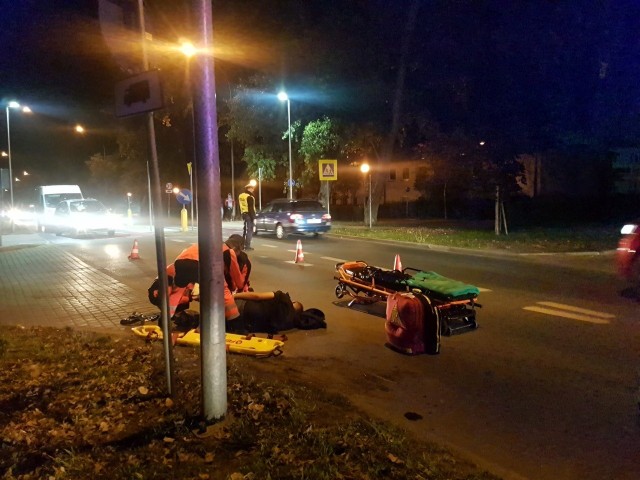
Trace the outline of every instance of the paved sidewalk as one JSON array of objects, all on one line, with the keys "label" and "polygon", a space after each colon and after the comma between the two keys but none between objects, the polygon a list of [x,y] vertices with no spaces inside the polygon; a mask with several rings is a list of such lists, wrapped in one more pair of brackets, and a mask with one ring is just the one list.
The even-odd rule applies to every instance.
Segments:
[{"label": "paved sidewalk", "polygon": [[54,245],[42,245],[38,246],[0,247],[0,324],[13,325],[37,326],[107,328],[120,327],[120,320],[134,311],[147,312],[153,308],[146,299],[122,283],[92,267],[71,254]]}]

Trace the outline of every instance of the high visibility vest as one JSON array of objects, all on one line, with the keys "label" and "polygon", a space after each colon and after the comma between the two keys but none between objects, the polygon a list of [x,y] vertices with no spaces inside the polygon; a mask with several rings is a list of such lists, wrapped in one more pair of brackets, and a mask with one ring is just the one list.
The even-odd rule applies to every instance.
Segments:
[{"label": "high visibility vest", "polygon": [[244,193],[240,194],[238,198],[238,202],[241,214],[242,213],[247,213],[249,212],[248,203],[248,197],[251,195],[245,191]]}]

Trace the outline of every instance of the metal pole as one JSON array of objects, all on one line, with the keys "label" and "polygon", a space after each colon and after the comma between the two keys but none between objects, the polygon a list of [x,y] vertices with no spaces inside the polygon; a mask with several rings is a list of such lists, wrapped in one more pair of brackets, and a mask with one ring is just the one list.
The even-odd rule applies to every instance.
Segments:
[{"label": "metal pole", "polygon": [[[207,213],[199,223],[198,234],[200,269],[201,314],[200,319],[203,416],[205,420],[220,419],[227,413],[227,386],[224,302],[224,276],[219,274],[224,268],[222,253],[222,236],[220,172],[214,63],[212,55],[198,55],[193,63],[195,70],[192,76],[197,139],[196,160],[196,185],[200,193],[198,203],[203,202],[202,210]],[[193,0],[193,13],[192,18],[196,19],[196,25],[200,46],[205,51],[213,51],[212,10],[212,0]]]},{"label": "metal pole", "polygon": [[14,206],[13,187],[12,161],[11,145],[10,132],[10,117],[9,113],[10,109],[7,105],[6,110],[7,133],[8,151],[8,160],[10,187],[10,200],[11,210]]},{"label": "metal pole", "polygon": [[371,173],[369,173],[369,227],[371,230],[372,226],[372,190],[371,177]]},{"label": "metal pole", "polygon": [[232,215],[232,220],[235,220],[236,216],[236,208],[235,185],[234,162],[234,143],[232,138],[231,143],[231,192],[233,200]]},{"label": "metal pole", "polygon": [[261,210],[262,209],[261,204],[261,167],[259,167],[258,170],[258,177],[259,195],[259,210]]},{"label": "metal pole", "polygon": [[13,182],[12,165],[11,139],[10,136],[10,123],[9,106],[6,106],[6,114],[7,132],[8,154],[9,179],[10,181],[10,202],[11,210],[13,210],[14,206]]},{"label": "metal pole", "polygon": [[153,213],[152,196],[151,179],[149,163],[147,159],[146,166],[147,170],[148,190],[148,203],[149,221],[149,225],[150,231],[153,231]]},{"label": "metal pole", "polygon": [[292,200],[293,198],[293,190],[292,169],[292,160],[291,131],[291,123],[290,104],[290,100],[287,96],[288,125],[288,134],[289,162],[289,199]]},{"label": "metal pole", "polygon": [[193,231],[195,227],[194,220],[194,205],[195,199],[193,195],[193,181],[192,166],[190,162],[189,165],[189,170],[190,184],[190,188],[192,195],[192,200],[190,205],[191,221],[191,228]]},{"label": "metal pole", "polygon": [[[163,344],[168,393],[172,396],[175,392],[175,385],[173,377],[173,352],[169,324],[169,312],[168,281],[166,273],[166,256],[163,221],[159,213],[154,221],[155,227],[155,238],[161,315],[161,325],[163,332]],[[151,158],[151,170],[154,185],[153,204],[161,206],[161,188],[156,143],[153,113],[147,113],[149,143]],[[143,0],[138,0],[138,9],[141,34],[143,61],[143,67],[145,71],[149,69],[146,47],[145,25]]]}]

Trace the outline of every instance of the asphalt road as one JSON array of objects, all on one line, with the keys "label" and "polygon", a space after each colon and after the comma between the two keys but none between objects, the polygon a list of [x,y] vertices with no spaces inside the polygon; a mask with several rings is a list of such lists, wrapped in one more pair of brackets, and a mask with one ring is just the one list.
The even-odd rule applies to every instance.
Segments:
[{"label": "asphalt road", "polygon": [[[640,479],[639,382],[640,304],[620,296],[621,282],[615,277],[611,256],[557,256],[517,257],[430,250],[406,244],[379,243],[332,237],[302,239],[304,264],[293,264],[297,237],[281,241],[261,235],[254,240],[252,284],[256,291],[285,290],[307,307],[318,307],[326,313],[328,330],[293,333],[287,343],[284,363],[291,374],[332,384],[366,412],[391,420],[419,437],[443,443],[469,456],[473,461],[508,479]],[[395,255],[400,255],[403,266],[436,271],[442,275],[480,286],[479,330],[444,338],[439,356],[405,356],[386,349],[381,304],[362,311],[347,308],[334,295],[335,262],[360,259],[377,266],[392,268]],[[39,241],[57,243],[82,260],[144,294],[155,275],[154,237],[144,230],[107,239],[78,240],[39,234]],[[169,260],[196,238],[195,232],[167,232],[166,247]],[[127,260],[133,236],[138,239],[141,259],[133,263]],[[237,224],[226,224],[223,237],[238,231]],[[406,421],[405,412],[421,414],[421,421]]]}]

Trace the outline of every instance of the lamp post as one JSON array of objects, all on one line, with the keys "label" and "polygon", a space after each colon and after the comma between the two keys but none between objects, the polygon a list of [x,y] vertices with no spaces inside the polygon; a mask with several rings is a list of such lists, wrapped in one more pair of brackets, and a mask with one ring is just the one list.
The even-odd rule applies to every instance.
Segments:
[{"label": "lamp post", "polygon": [[127,216],[129,225],[130,225],[134,222],[132,222],[132,217],[131,200],[132,194],[131,192],[127,192],[127,199],[128,203]]},{"label": "lamp post", "polygon": [[286,101],[287,103],[288,125],[288,144],[289,166],[289,178],[288,182],[289,196],[289,200],[293,200],[293,191],[292,168],[292,158],[291,135],[291,125],[290,104],[290,100],[286,92],[282,91],[278,93],[278,99],[283,102]]},{"label": "lamp post", "polygon": [[369,224],[369,229],[373,228],[372,227],[372,198],[371,177],[370,168],[369,164],[365,163],[360,166],[360,171],[368,175],[369,183],[368,190],[368,194]]},{"label": "lamp post", "polygon": [[12,165],[11,143],[10,126],[10,109],[20,109],[26,113],[30,113],[31,109],[26,106],[22,107],[17,101],[10,101],[6,107],[7,133],[8,155],[8,160],[10,188],[10,202],[11,210],[13,210],[14,206],[13,180]]}]

